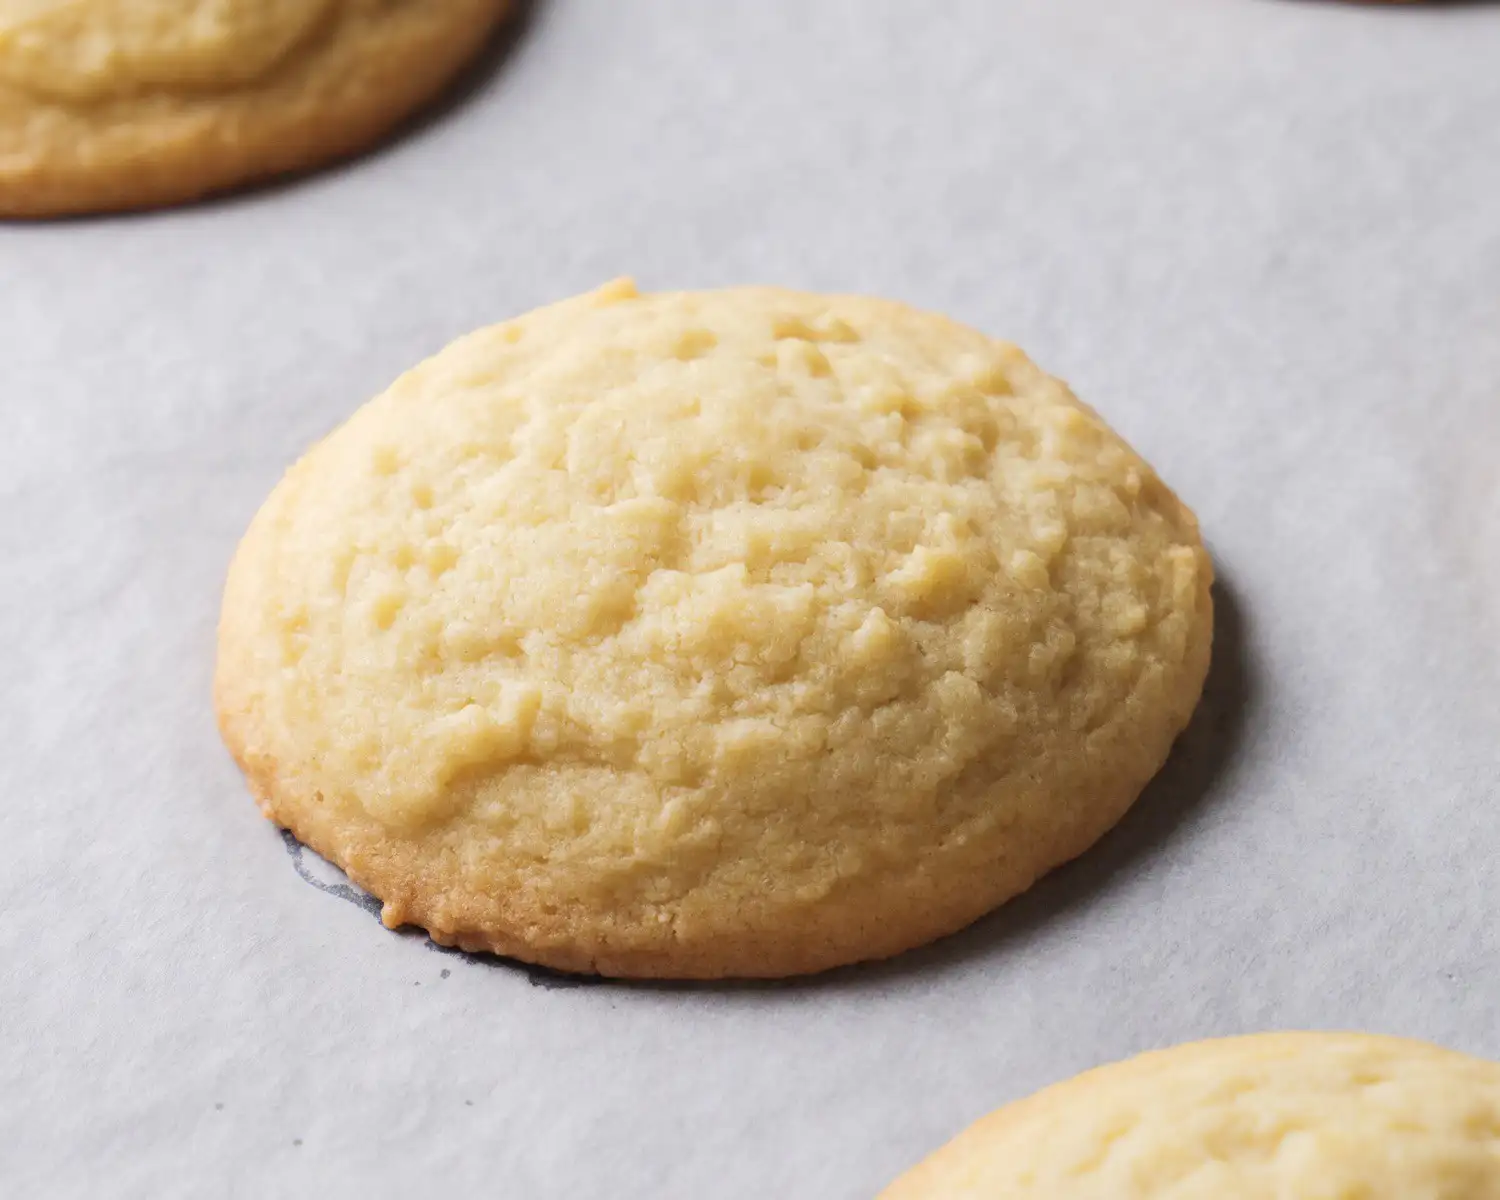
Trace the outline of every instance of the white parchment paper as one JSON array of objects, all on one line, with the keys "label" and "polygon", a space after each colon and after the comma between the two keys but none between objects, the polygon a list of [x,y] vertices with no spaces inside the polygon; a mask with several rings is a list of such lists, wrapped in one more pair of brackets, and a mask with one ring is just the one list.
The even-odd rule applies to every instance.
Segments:
[{"label": "white parchment paper", "polygon": [[[464,1196],[860,1200],[983,1111],[1092,1064],[1187,1038],[1279,1027],[1364,1027],[1500,1056],[1497,764],[1500,669],[1500,5],[1356,6],[1288,0],[542,0],[523,33],[454,104],[375,156],[285,187],[165,214],[0,228],[0,628],[6,651],[0,678],[0,1195],[32,1196]],[[1110,418],[1199,512],[1222,574],[1217,659],[1201,715],[1138,810],[1094,852],[969,932],[895,962],[780,987],[577,986],[384,931],[335,874],[262,820],[216,736],[208,699],[220,581],[238,535],[289,461],[400,372],[460,333],[628,272],[648,289],[763,282],[898,296],[1018,341]]]}]

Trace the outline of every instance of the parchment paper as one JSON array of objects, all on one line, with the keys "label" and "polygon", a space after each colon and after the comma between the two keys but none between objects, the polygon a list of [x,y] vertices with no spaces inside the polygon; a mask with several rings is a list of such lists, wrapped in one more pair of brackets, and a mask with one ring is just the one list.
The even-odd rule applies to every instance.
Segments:
[{"label": "parchment paper", "polygon": [[[1500,6],[1356,6],[1288,0],[725,0],[554,0],[455,102],[388,148],[345,168],[233,200],[148,216],[0,227],[0,489],[3,776],[0,837],[0,1194],[31,1196],[464,1196],[859,1200],[988,1109],[1093,1064],[1188,1038],[1280,1027],[1353,1027],[1421,1036],[1500,1057],[1496,751],[1500,692]],[[889,964],[782,987],[577,986],[384,931],[338,876],[261,819],[215,733],[208,696],[221,579],[238,534],[293,457],[406,368],[462,332],[629,272],[647,289],[761,282],[898,296],[1018,341],[1110,418],[1199,512],[1222,575],[1216,663],[1201,715],[1135,814],[1095,852],[967,933]]]}]

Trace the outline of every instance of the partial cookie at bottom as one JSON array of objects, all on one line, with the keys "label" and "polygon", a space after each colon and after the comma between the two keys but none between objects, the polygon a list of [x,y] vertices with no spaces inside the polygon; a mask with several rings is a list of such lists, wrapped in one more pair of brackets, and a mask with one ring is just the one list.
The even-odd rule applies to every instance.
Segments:
[{"label": "partial cookie at bottom", "polygon": [[1496,1200],[1500,1195],[1500,1065],[1418,1042],[1358,1034],[1287,1032],[1184,1045],[1093,1070],[986,1116],[885,1190],[880,1200],[1325,1200],[1336,1196],[1375,1200]]}]

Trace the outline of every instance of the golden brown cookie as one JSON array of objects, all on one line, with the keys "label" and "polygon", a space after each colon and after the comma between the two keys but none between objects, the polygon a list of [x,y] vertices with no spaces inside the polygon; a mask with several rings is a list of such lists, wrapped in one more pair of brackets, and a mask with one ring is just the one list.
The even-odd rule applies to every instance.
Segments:
[{"label": "golden brown cookie", "polygon": [[476,54],[510,7],[510,0],[0,0],[0,216],[43,216],[170,205],[322,164],[365,148],[431,98]]},{"label": "golden brown cookie", "polygon": [[1497,1200],[1500,1196],[1500,1065],[1417,1042],[1356,1034],[1299,1033],[1252,1036],[1186,1045],[1094,1070],[996,1112],[978,1122],[882,1193],[882,1200],[1331,1200]]},{"label": "golden brown cookie", "polygon": [[294,466],[255,519],[231,566],[221,624],[216,698],[222,729],[266,812],[384,901],[387,924],[420,923],[438,940],[572,970],[631,976],[782,976],[895,953],[964,926],[1087,847],[1120,818],[1161,764],[1201,693],[1211,645],[1210,565],[1192,515],[1105,423],[1015,349],[946,319],[885,301],[762,289],[647,295],[619,283],[463,338],[395,383]]}]

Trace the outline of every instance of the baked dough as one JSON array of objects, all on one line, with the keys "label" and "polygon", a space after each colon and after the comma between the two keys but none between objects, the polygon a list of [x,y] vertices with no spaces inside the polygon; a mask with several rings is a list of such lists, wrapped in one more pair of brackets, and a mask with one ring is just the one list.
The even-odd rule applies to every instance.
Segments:
[{"label": "baked dough", "polygon": [[1211,643],[1210,565],[1192,515],[1104,422],[1011,346],[899,303],[759,288],[643,296],[623,282],[465,337],[399,380],[294,466],[255,519],[231,567],[222,617],[216,699],[223,732],[267,814],[384,901],[387,924],[420,923],[437,940],[576,971],[637,976],[782,976],[895,953],[962,927],[1089,846],[1123,814],[1162,763],[1200,695]]},{"label": "baked dough", "polygon": [[509,0],[0,0],[0,216],[41,216],[166,205],[315,166],[366,147],[436,94],[479,50],[509,8]]},{"label": "baked dough", "polygon": [[1301,1033],[1261,1035],[1184,1045],[1094,1070],[995,1112],[977,1123],[882,1193],[882,1200],[1351,1200],[1492,1200],[1500,1196],[1500,1065],[1418,1042],[1353,1034]]}]

